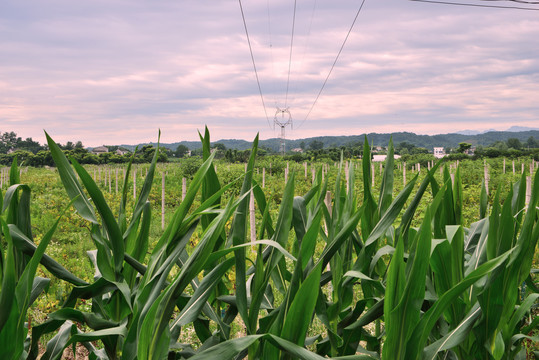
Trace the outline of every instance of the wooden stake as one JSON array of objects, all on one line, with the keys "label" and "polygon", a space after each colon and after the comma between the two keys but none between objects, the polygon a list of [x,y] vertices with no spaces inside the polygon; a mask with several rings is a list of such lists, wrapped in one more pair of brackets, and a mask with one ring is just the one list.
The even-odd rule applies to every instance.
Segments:
[{"label": "wooden stake", "polygon": [[349,184],[349,164],[347,160],[345,163],[345,172],[346,184],[346,188],[348,192]]},{"label": "wooden stake", "polygon": [[489,188],[489,181],[488,166],[487,168],[486,163],[485,161],[484,172],[484,176],[485,186],[487,194],[488,196],[489,192],[488,190]]},{"label": "wooden stake", "polygon": [[133,175],[133,198],[136,199],[136,170],[134,170]]},{"label": "wooden stake", "polygon": [[402,167],[403,175],[403,186],[407,185],[406,184],[406,163],[404,162]]},{"label": "wooden stake", "polygon": [[287,167],[286,165],[287,175],[289,171],[289,163],[287,160]]},{"label": "wooden stake", "polygon": [[161,211],[162,209],[161,217],[162,229],[166,228],[165,227],[165,172],[163,172],[162,175],[162,196],[161,198],[162,202]]},{"label": "wooden stake", "polygon": [[182,179],[182,202],[185,198],[186,194],[186,190],[187,186],[186,183],[186,179],[184,176]]},{"label": "wooden stake", "polygon": [[526,179],[526,204],[527,206],[530,202],[531,198],[531,176],[527,176]]}]

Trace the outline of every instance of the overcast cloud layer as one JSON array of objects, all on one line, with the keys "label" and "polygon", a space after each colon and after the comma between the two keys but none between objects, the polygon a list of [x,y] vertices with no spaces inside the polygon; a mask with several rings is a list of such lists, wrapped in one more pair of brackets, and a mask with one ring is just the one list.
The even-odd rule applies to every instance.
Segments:
[{"label": "overcast cloud layer", "polygon": [[344,49],[319,99],[306,121],[306,116],[323,84],[361,2],[356,0],[317,1],[313,0],[297,1],[296,18],[288,96],[286,96],[290,52],[293,0],[242,0],[265,104],[263,108],[248,47],[238,0],[184,1],[101,0],[93,1],[49,0],[45,1],[2,1],[0,5],[0,131],[15,131],[20,136],[44,142],[43,128],[59,142],[82,140],[86,146],[155,141],[160,127],[164,142],[198,139],[197,131],[208,125],[213,139],[238,138],[250,140],[259,132],[262,139],[279,136],[279,131],[271,126],[276,108],[290,107],[294,129],[286,128],[288,139],[325,135],[349,135],[370,132],[408,131],[425,134],[444,133],[466,129],[506,129],[513,125],[537,127],[539,123],[539,12],[439,5],[401,0],[367,0]]}]

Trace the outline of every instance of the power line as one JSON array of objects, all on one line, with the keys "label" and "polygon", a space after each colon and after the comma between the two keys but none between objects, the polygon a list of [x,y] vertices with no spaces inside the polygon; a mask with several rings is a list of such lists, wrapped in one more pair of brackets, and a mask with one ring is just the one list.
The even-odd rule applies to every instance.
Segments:
[{"label": "power line", "polygon": [[519,3],[528,4],[539,4],[539,1],[534,1],[516,0],[482,0],[485,1],[506,1]]},{"label": "power line", "polygon": [[[469,6],[473,7],[492,8],[512,9],[538,11],[539,8],[531,8],[515,6],[490,5],[455,2],[444,1],[428,0],[409,0],[411,1],[429,3],[446,5]],[[528,4],[539,4],[539,2],[526,1],[516,0],[501,0],[504,1]],[[483,1],[500,1],[498,0],[480,0]]]},{"label": "power line", "polygon": [[294,9],[293,14],[292,29],[290,47],[289,59],[288,74],[286,91],[285,100],[285,109],[287,106],[287,100],[288,96],[290,79],[290,75],[292,59],[293,46],[294,34],[295,24],[296,12],[296,8],[297,0],[294,0]]},{"label": "power line", "polygon": [[[305,41],[304,42],[303,49],[301,57],[301,59],[299,62],[299,66],[301,67],[302,66],[305,59],[305,55],[310,41],[310,36],[315,13],[317,4],[317,0],[313,1],[313,7],[312,7],[310,19]],[[294,96],[291,100],[291,104],[295,101],[295,97]],[[292,84],[293,85],[294,85],[294,80]],[[293,86],[291,87],[294,88],[294,86]]]},{"label": "power line", "polygon": [[269,0],[267,0],[267,7],[268,23],[269,43],[271,59],[272,69],[272,89],[274,104],[276,108],[277,106],[276,92],[275,79],[275,64],[273,50],[273,40],[272,35],[271,20],[271,16]]},{"label": "power line", "polygon": [[238,0],[241,12],[245,30],[248,43],[251,57],[254,70],[257,82],[260,95],[268,125],[271,129],[271,125],[268,116],[262,92],[260,83],[256,66],[254,57],[250,40],[249,36],[246,22],[242,5],[241,0]]},{"label": "power line", "polygon": [[361,4],[356,14],[352,23],[344,40],[331,67],[323,83],[321,88],[316,97],[312,105],[304,119],[296,128],[296,129],[300,128],[302,124],[306,121],[312,111],[318,100],[337,62],[343,49],[352,30],[363,7],[365,0],[362,0]]}]

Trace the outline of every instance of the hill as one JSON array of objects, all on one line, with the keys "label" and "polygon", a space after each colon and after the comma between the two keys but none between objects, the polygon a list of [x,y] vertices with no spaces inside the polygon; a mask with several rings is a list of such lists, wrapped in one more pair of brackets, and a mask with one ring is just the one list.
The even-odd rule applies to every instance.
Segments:
[{"label": "hill", "polygon": [[[314,141],[319,141],[323,143],[325,147],[338,147],[365,141],[364,140],[366,134],[369,143],[375,146],[386,146],[392,136],[394,145],[404,141],[419,147],[423,147],[432,151],[433,147],[458,147],[458,143],[465,142],[470,143],[474,146],[480,145],[487,146],[497,141],[506,141],[510,138],[516,138],[525,143],[529,136],[539,140],[539,130],[528,130],[519,132],[509,131],[491,131],[475,135],[454,133],[433,135],[418,135],[414,133],[407,132],[385,133],[374,133],[346,136],[323,136],[290,140],[286,140],[286,149],[299,148],[302,141],[307,147]],[[232,139],[223,139],[211,143],[221,143],[227,148],[240,150],[251,149],[251,141]],[[197,141],[182,141],[173,143],[162,143],[161,146],[174,150],[181,144],[192,150],[197,149],[201,147],[201,143]],[[279,151],[280,139],[276,138],[259,140],[259,146],[268,148],[274,151]],[[120,145],[133,151],[136,145]],[[146,144],[139,144],[140,147]]]}]

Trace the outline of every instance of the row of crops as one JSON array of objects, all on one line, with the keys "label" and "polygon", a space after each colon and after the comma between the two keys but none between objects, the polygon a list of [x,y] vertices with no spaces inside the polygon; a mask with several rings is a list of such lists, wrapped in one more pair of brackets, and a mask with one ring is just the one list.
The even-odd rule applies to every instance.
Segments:
[{"label": "row of crops", "polygon": [[[159,179],[155,158],[133,197],[132,168],[128,165],[117,197],[110,186],[101,185],[92,173],[74,161],[69,162],[53,140],[47,137],[68,204],[61,204],[60,215],[38,234],[31,222],[41,213],[58,209],[35,209],[31,188],[20,181],[21,172],[14,163],[9,174],[11,185],[1,197],[0,359],[60,359],[66,348],[84,348],[89,359],[432,359],[532,359],[538,343],[536,248],[539,237],[539,173],[515,175],[512,185],[490,180],[490,190],[483,185],[472,200],[463,196],[470,180],[463,177],[459,166],[453,174],[439,163],[419,174],[409,172],[406,184],[396,177],[392,145],[381,175],[373,188],[368,142],[364,148],[364,160],[358,166],[342,166],[332,177],[319,166],[313,181],[298,172],[290,172],[278,192],[271,183],[262,187],[256,162],[257,138],[247,165],[237,176],[220,177],[216,172],[207,131],[202,138],[204,158],[182,198],[167,217],[166,228],[154,239],[157,214],[152,203],[160,198],[152,184]],[[93,242],[88,254],[94,273],[82,276],[76,266],[59,258],[53,246],[65,222],[76,223]],[[29,317],[43,298],[47,298],[51,283],[66,284],[60,302],[38,321]],[[252,196],[256,207],[255,223],[250,226],[249,205]],[[470,222],[468,202],[478,203],[478,212]],[[528,200],[526,196],[526,175],[534,176]],[[65,255],[83,263],[84,253]],[[256,229],[256,241],[251,241],[250,228]]]}]

